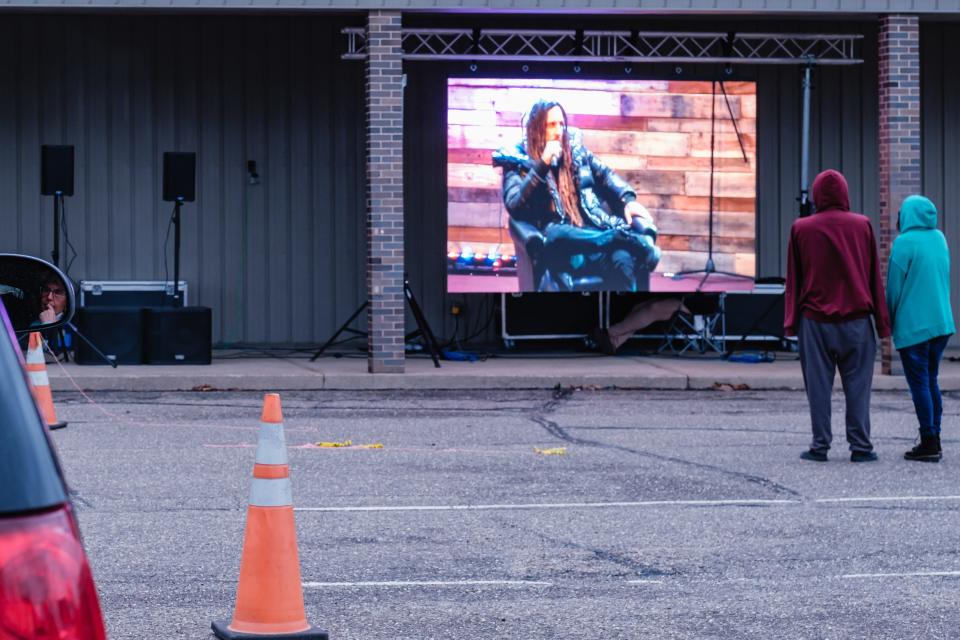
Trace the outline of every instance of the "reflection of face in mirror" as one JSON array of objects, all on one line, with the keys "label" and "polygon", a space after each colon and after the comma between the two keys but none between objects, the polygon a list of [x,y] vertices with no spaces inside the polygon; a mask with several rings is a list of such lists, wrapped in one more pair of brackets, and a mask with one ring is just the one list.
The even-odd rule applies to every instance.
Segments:
[{"label": "reflection of face in mirror", "polygon": [[67,293],[62,283],[56,278],[47,278],[41,287],[40,292],[40,305],[41,309],[38,319],[41,324],[50,324],[55,322],[61,318],[66,307]]},{"label": "reflection of face in mirror", "polygon": [[73,296],[71,284],[56,268],[42,260],[26,256],[7,254],[0,254],[0,298],[6,310],[15,331],[22,332],[52,328],[70,320],[72,313]]}]

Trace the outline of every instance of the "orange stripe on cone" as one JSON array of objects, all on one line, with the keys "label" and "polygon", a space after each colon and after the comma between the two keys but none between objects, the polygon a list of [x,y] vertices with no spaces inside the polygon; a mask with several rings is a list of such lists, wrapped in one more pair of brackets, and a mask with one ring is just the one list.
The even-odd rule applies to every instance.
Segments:
[{"label": "orange stripe on cone", "polygon": [[58,421],[53,402],[52,394],[43,355],[42,338],[39,332],[31,332],[29,338],[26,367],[31,379],[31,387],[35,401],[45,423],[52,429],[61,428],[67,426],[66,422]]},{"label": "orange stripe on cone", "polygon": [[270,479],[289,478],[289,469],[288,465],[276,465],[255,463],[253,477],[255,478]]},{"label": "orange stripe on cone", "polygon": [[[250,503],[248,507],[234,615],[230,623],[214,622],[212,628],[216,637],[225,640],[237,640],[254,637],[277,637],[310,640],[329,640],[326,631],[312,627],[306,619],[293,508],[290,498],[289,473],[282,433],[283,421],[279,394],[266,394],[264,401]],[[278,458],[279,464],[263,462],[260,456]],[[271,446],[260,446],[269,441]]]}]

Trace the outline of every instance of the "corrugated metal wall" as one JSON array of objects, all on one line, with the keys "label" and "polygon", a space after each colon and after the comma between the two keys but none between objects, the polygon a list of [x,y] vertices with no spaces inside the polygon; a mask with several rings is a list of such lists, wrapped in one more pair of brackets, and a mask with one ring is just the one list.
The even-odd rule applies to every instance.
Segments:
[{"label": "corrugated metal wall", "polygon": [[[39,195],[39,146],[44,143],[77,145],[77,195],[67,201],[70,237],[79,254],[70,272],[77,279],[162,279],[169,204],[160,201],[161,155],[166,150],[198,151],[198,201],[184,208],[182,271],[190,285],[192,302],[214,307],[217,343],[315,343],[324,341],[361,301],[365,293],[363,62],[340,61],[339,27],[364,23],[362,17],[288,16],[44,16],[0,15],[0,248],[49,257],[52,241],[52,201]],[[405,111],[407,263],[413,289],[440,338],[477,333],[489,339],[496,336],[496,320],[483,331],[500,297],[445,294],[446,131],[443,119],[447,73],[466,74],[466,65],[409,64]],[[862,32],[863,66],[814,70],[810,177],[826,167],[844,171],[852,188],[852,205],[877,220],[877,71],[876,22],[791,23],[789,31]],[[796,67],[755,66],[735,69],[735,78],[758,80],[758,275],[782,275],[786,240],[799,192],[801,70]],[[953,106],[960,83],[946,72],[960,31],[954,24],[924,26],[924,187],[947,214],[960,199],[960,180],[951,180],[959,165],[960,116]],[[685,29],[785,30],[781,23],[683,23]],[[635,65],[633,76],[670,74],[672,68]],[[256,160],[262,183],[247,184],[246,160]],[[952,247],[960,246],[960,226],[945,225]],[[685,78],[707,77],[719,70],[687,68]],[[466,306],[458,325],[448,311],[454,301]],[[667,28],[671,25],[638,23],[637,28]]]},{"label": "corrugated metal wall", "polygon": [[[877,30],[875,24],[869,23],[848,31],[863,33],[864,38],[858,49],[865,63],[856,66],[815,68],[812,75],[809,178],[811,182],[818,172],[831,168],[841,171],[847,179],[851,192],[851,207],[871,217],[876,226],[879,220],[878,143]],[[785,276],[786,245],[790,227],[797,214],[800,183],[802,112],[802,69],[786,67],[763,67],[758,70],[758,227],[758,276]],[[842,32],[835,24],[830,33]]]},{"label": "corrugated metal wall", "polygon": [[[52,199],[39,196],[40,144],[73,144],[76,148],[76,196],[67,199],[67,228],[77,256],[69,274],[78,279],[172,279],[172,238],[163,253],[171,205],[161,201],[162,152],[176,150],[198,152],[197,201],[183,207],[181,274],[189,282],[191,303],[213,307],[216,343],[311,343],[330,333],[364,296],[363,75],[356,64],[339,61],[341,21],[324,17],[40,16],[6,15],[0,17],[0,232],[0,248],[48,257],[52,246]],[[247,160],[256,161],[261,183],[248,184]]]},{"label": "corrugated metal wall", "polygon": [[952,304],[955,318],[960,318],[960,236],[960,126],[960,77],[950,71],[960,55],[960,24],[937,23],[921,25],[921,61],[922,159],[923,191],[936,205],[940,214],[939,219],[940,227],[946,236],[952,255],[952,276],[951,280]]}]

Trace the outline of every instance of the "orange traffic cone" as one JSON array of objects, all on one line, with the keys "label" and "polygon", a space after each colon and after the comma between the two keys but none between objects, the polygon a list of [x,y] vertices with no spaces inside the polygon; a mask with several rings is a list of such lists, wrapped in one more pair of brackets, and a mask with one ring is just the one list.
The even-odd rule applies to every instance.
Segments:
[{"label": "orange traffic cone", "polygon": [[274,393],[265,395],[246,524],[234,615],[230,624],[218,621],[212,623],[213,635],[224,640],[262,638],[328,640],[328,632],[311,627],[306,619],[302,587],[280,396]]},{"label": "orange traffic cone", "polygon": [[44,358],[41,333],[33,332],[29,336],[29,342],[26,357],[26,367],[30,380],[35,401],[44,420],[50,429],[57,429],[66,427],[68,423],[64,421],[58,421],[53,403],[52,394]]}]

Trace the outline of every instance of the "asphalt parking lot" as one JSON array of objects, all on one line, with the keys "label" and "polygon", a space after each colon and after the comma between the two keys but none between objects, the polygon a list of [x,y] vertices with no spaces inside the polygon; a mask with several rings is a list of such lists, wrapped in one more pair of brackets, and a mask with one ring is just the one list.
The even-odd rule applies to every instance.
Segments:
[{"label": "asphalt parking lot", "polygon": [[[337,391],[284,393],[283,400],[307,617],[336,639],[437,638],[960,638],[960,447],[957,395],[945,397],[944,462],[928,465],[901,460],[915,433],[912,408],[905,392],[874,393],[873,428],[878,463],[852,464],[843,438],[841,396],[834,397],[835,439],[828,464],[805,462],[798,457],[809,441],[806,400],[800,392],[708,391],[626,391],[581,389],[556,391]],[[255,393],[63,393],[57,395],[58,412],[71,426],[52,433],[72,486],[111,638],[210,638],[209,623],[232,613],[262,395]],[[349,442],[350,447],[317,447],[317,442]]]}]

